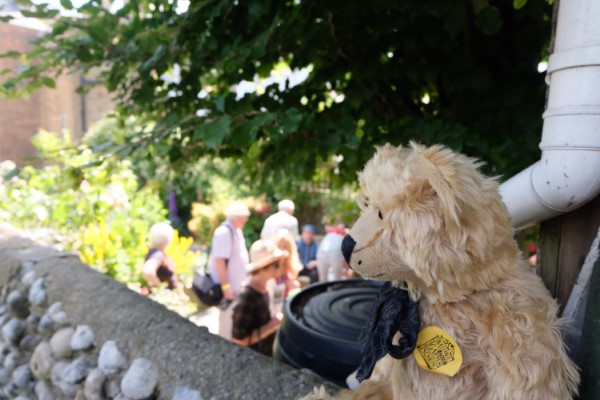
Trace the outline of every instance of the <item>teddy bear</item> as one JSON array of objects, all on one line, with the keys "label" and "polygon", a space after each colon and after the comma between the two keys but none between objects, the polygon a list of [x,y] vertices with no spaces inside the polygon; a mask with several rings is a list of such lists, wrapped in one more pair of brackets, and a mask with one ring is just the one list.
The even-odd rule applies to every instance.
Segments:
[{"label": "teddy bear", "polygon": [[[529,400],[570,399],[577,393],[579,378],[578,369],[568,357],[561,338],[561,320],[557,317],[558,307],[538,276],[528,268],[516,244],[510,217],[499,193],[497,180],[479,173],[480,162],[439,145],[428,147],[411,142],[408,147],[381,146],[359,174],[360,194],[358,204],[362,213],[344,240],[342,250],[350,268],[366,279],[387,281],[374,305],[370,320],[361,337],[361,343],[365,352],[356,377],[361,383],[355,391],[343,390],[334,396],[340,399],[480,399],[484,400],[517,399]],[[329,398],[322,388],[306,398]]]}]

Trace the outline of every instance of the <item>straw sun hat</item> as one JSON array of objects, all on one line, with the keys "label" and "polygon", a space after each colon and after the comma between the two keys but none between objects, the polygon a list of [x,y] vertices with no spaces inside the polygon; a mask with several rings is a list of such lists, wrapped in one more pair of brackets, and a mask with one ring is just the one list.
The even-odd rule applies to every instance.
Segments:
[{"label": "straw sun hat", "polygon": [[273,241],[260,239],[253,243],[249,252],[251,262],[246,267],[246,272],[249,274],[261,269],[287,256],[289,252],[280,250]]}]

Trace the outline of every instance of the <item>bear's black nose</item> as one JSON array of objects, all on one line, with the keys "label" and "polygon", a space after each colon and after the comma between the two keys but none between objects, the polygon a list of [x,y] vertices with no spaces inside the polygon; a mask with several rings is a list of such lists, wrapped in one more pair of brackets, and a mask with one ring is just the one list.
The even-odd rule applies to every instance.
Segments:
[{"label": "bear's black nose", "polygon": [[346,235],[344,238],[341,246],[343,255],[347,263],[350,264],[350,259],[354,248],[356,244],[355,239],[354,241],[350,235]]}]

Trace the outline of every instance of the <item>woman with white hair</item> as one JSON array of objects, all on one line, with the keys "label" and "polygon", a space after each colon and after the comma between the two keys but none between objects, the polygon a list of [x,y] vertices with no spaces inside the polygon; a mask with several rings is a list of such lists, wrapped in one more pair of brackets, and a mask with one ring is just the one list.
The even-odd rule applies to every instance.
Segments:
[{"label": "woman with white hair", "polygon": [[178,280],[175,274],[175,264],[171,258],[164,251],[172,239],[174,231],[168,222],[163,222],[152,225],[149,233],[150,248],[145,258],[144,264],[142,268],[142,273],[150,288],[160,286],[161,282],[166,282],[169,289],[176,289],[181,288],[181,284]]}]

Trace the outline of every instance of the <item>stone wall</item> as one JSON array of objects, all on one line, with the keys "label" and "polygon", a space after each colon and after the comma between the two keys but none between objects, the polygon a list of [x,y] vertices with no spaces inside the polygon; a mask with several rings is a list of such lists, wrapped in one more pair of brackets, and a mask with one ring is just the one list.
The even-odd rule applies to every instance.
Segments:
[{"label": "stone wall", "polygon": [[142,297],[110,278],[100,274],[80,262],[77,256],[38,245],[20,236],[19,232],[9,226],[0,224],[0,391],[0,398],[66,398],[91,399],[112,398],[124,400],[149,398],[172,399],[294,399],[323,384],[330,393],[338,388],[305,371],[299,371],[248,349],[234,345],[193,324],[149,299]]}]

